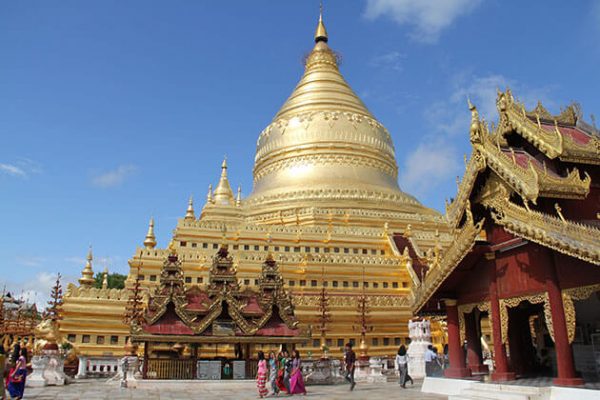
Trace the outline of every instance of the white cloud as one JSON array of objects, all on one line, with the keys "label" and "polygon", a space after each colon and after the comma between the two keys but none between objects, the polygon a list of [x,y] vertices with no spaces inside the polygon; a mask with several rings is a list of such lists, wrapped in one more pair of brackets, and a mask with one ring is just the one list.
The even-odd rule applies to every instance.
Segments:
[{"label": "white cloud", "polygon": [[0,175],[6,175],[14,177],[22,178],[26,178],[33,174],[41,173],[42,170],[39,164],[29,159],[25,158],[19,158],[16,162],[12,163],[0,163]]},{"label": "white cloud", "polygon": [[426,142],[420,144],[415,151],[410,154],[406,159],[399,178],[402,189],[418,197],[426,196],[436,189],[438,185],[452,180],[455,176],[459,174],[461,169],[460,158],[455,147],[442,141],[436,143]]},{"label": "white cloud", "polygon": [[0,163],[0,172],[1,172],[8,175],[18,177],[26,177],[27,173],[21,168],[15,165],[11,164]]},{"label": "white cloud", "polygon": [[137,172],[138,167],[128,164],[130,165],[121,165],[114,169],[98,175],[92,178],[92,185],[103,188],[108,188],[118,186],[120,185],[127,179]]},{"label": "white cloud", "polygon": [[471,115],[467,105],[467,97],[477,106],[481,117],[489,122],[496,121],[498,117],[496,106],[497,89],[504,90],[508,85],[512,88],[513,94],[530,109],[540,100],[549,108],[553,108],[556,104],[548,99],[553,87],[531,88],[498,74],[492,74],[485,76],[474,76],[467,73],[454,77],[451,81],[450,94],[446,99],[432,104],[424,110],[424,119],[429,131],[419,145],[407,158],[400,176],[400,183],[403,189],[420,197],[433,194],[437,186],[456,181],[455,177],[463,174],[464,170],[463,154],[469,152],[468,133]]},{"label": "white cloud", "polygon": [[401,72],[403,69],[402,61],[406,58],[406,55],[395,50],[377,56],[372,59],[370,65],[373,67],[385,69],[390,69],[397,72]]},{"label": "white cloud", "polygon": [[46,261],[46,259],[42,257],[36,256],[29,256],[25,255],[27,256],[17,256],[16,258],[16,262],[17,264],[29,267],[38,267],[43,265]]},{"label": "white cloud", "polygon": [[[21,283],[5,282],[0,281],[0,283],[6,287],[6,291],[11,293],[15,297],[22,298],[30,303],[35,302],[37,305],[40,311],[45,308],[50,294],[51,288],[55,283],[57,275],[47,272],[40,272],[33,278]],[[63,293],[65,286],[63,282]]]},{"label": "white cloud", "polygon": [[410,37],[417,41],[428,43],[436,42],[441,32],[452,24],[457,18],[470,12],[480,4],[482,0],[367,0],[365,16],[372,20],[385,15],[401,25],[408,25],[412,27]]}]

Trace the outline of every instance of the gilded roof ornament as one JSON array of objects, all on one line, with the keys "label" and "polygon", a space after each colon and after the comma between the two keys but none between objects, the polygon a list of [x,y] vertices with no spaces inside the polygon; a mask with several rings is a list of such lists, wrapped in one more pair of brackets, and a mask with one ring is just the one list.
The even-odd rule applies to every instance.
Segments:
[{"label": "gilded roof ornament", "polygon": [[82,276],[79,280],[80,285],[83,287],[91,287],[95,282],[92,264],[93,259],[92,246],[90,245],[86,259],[86,263],[82,272]]},{"label": "gilded roof ornament", "polygon": [[169,241],[168,250],[170,255],[175,255],[177,254],[176,245],[175,247],[175,242],[172,238],[170,242]]},{"label": "gilded roof ornament", "polygon": [[236,206],[239,207],[241,206],[242,199],[241,186],[238,186],[237,193],[236,202]]},{"label": "gilded roof ornament", "polygon": [[151,217],[149,223],[148,231],[147,234],[143,243],[147,250],[148,249],[153,249],[156,245],[157,244],[154,232],[154,221],[153,217]]},{"label": "gilded roof ornament", "polygon": [[326,43],[328,41],[328,37],[326,29],[323,20],[322,16],[323,6],[321,2],[320,7],[320,11],[318,24],[315,32],[315,36],[314,39],[316,43],[322,41]]},{"label": "gilded roof ornament", "polygon": [[105,267],[103,274],[102,289],[108,289],[108,267]]},{"label": "gilded roof ornament", "polygon": [[187,209],[186,212],[185,219],[188,220],[195,220],[195,215],[193,205],[193,198],[194,197],[190,196]]},{"label": "gilded roof ornament", "polygon": [[220,179],[218,184],[214,191],[213,200],[214,204],[225,205],[234,205],[234,195],[228,180],[227,169],[227,161],[226,156],[222,162],[221,169],[222,169]]}]

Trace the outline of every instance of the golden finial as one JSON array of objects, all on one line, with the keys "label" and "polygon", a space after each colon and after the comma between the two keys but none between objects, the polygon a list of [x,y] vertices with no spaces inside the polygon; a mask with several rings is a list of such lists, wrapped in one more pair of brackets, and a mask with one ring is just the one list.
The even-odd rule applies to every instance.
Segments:
[{"label": "golden finial", "polygon": [[83,287],[90,287],[94,284],[95,280],[94,279],[94,275],[92,266],[93,256],[92,251],[92,247],[90,244],[86,260],[86,262],[83,270],[82,271],[82,276],[79,280],[80,285]]},{"label": "golden finial", "polygon": [[558,215],[562,222],[565,223],[567,222],[563,214],[562,213],[562,209],[558,203],[555,203],[554,207],[557,212]]},{"label": "golden finial", "polygon": [[235,201],[233,193],[228,180],[227,171],[227,159],[225,156],[221,166],[222,170],[220,179],[218,184],[214,192],[213,198],[213,202],[220,205],[234,205]]},{"label": "golden finial", "polygon": [[103,274],[102,289],[108,289],[108,267],[105,267]]},{"label": "golden finial", "polygon": [[143,243],[147,250],[148,249],[153,249],[156,245],[157,244],[154,232],[154,221],[153,217],[151,217],[149,223],[148,231],[145,239]]},{"label": "golden finial", "polygon": [[208,188],[207,199],[207,204],[211,203],[213,202],[212,185],[213,184],[209,184]]},{"label": "golden finial", "polygon": [[189,220],[195,220],[195,215],[193,205],[193,198],[194,197],[190,196],[187,209],[186,214],[184,219]]},{"label": "golden finial", "polygon": [[408,238],[412,236],[412,228],[411,224],[408,224],[403,234],[404,237]]},{"label": "golden finial", "polygon": [[236,206],[239,207],[241,206],[242,196],[241,190],[241,186],[238,186],[237,193],[236,202]]},{"label": "golden finial", "polygon": [[327,43],[328,39],[328,37],[326,29],[324,25],[322,16],[323,12],[323,4],[321,1],[320,6],[320,11],[318,24],[315,33],[314,41],[317,43],[321,41]]},{"label": "golden finial", "polygon": [[177,251],[175,246],[175,242],[172,238],[170,242],[169,241],[168,250],[170,255],[176,255],[177,253]]}]

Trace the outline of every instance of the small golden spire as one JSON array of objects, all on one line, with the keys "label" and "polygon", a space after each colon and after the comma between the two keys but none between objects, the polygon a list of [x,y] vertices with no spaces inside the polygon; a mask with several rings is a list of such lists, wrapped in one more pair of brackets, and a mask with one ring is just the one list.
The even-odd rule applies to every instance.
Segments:
[{"label": "small golden spire", "polygon": [[154,221],[153,217],[151,217],[147,234],[143,243],[147,250],[148,249],[153,249],[156,245],[157,244],[154,232]]},{"label": "small golden spire", "polygon": [[241,205],[242,198],[241,191],[241,186],[238,186],[237,192],[236,205],[238,207],[242,206]]},{"label": "small golden spire", "polygon": [[90,245],[86,259],[86,263],[82,272],[82,276],[79,280],[80,286],[85,287],[90,287],[95,283],[94,275],[92,267],[93,254],[92,253],[92,246]]},{"label": "small golden spire", "polygon": [[193,205],[193,198],[194,197],[190,196],[188,204],[188,206],[184,220],[195,220],[195,215]]},{"label": "small golden spire", "polygon": [[102,288],[103,289],[108,289],[108,267],[105,267],[103,275]]},{"label": "small golden spire", "polygon": [[213,203],[213,197],[212,188],[212,184],[209,184],[207,196],[207,204]]},{"label": "small golden spire", "polygon": [[320,7],[320,11],[318,24],[315,33],[315,38],[314,36],[315,43],[322,41],[326,43],[327,43],[328,39],[327,31],[323,22],[322,14],[323,12],[323,5],[321,1]]},{"label": "small golden spire", "polygon": [[214,199],[214,203],[222,205],[234,205],[235,200],[234,197],[233,192],[229,183],[227,173],[227,160],[225,157],[221,166],[222,170],[220,179],[218,184],[215,189],[213,199]]}]

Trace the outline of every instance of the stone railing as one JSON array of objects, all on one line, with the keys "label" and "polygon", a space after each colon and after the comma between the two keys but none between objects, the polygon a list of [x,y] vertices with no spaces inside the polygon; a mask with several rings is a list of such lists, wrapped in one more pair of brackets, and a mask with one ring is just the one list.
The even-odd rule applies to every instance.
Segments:
[{"label": "stone railing", "polygon": [[118,373],[120,368],[120,359],[115,357],[93,357],[79,356],[79,365],[77,374],[75,377],[78,379],[89,378],[106,377],[104,378],[112,377]]}]

